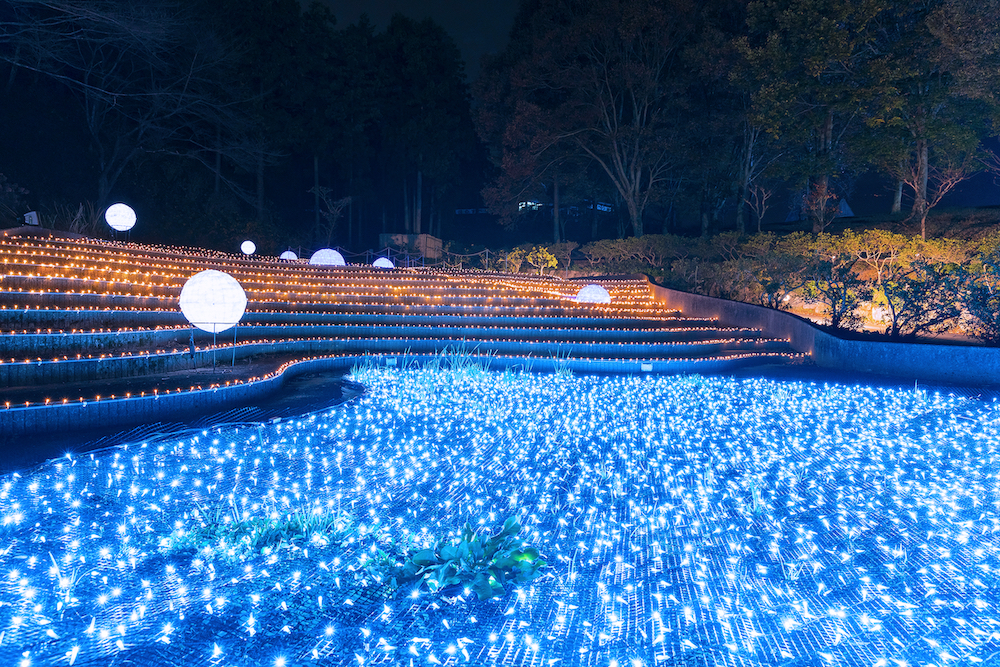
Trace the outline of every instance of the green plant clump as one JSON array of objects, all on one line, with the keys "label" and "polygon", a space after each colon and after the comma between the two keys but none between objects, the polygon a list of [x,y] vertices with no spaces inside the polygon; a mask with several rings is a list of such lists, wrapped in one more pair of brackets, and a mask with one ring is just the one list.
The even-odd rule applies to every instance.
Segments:
[{"label": "green plant clump", "polygon": [[480,601],[504,594],[508,583],[522,584],[534,580],[547,565],[535,547],[525,546],[522,539],[517,536],[522,528],[514,517],[509,517],[499,531],[489,536],[481,535],[466,522],[458,539],[442,539],[436,546],[406,554],[401,563],[384,552],[379,553],[380,578],[395,588],[410,586],[425,586],[429,592],[436,593],[448,588],[467,587],[476,593]]},{"label": "green plant clump", "polygon": [[302,511],[289,513],[277,520],[263,517],[237,519],[218,512],[216,516],[208,516],[195,510],[194,517],[200,524],[190,531],[176,531],[161,542],[161,550],[167,553],[198,552],[205,556],[220,556],[228,560],[245,560],[249,557],[260,554],[269,554],[278,549],[305,545],[312,541],[322,545],[341,541],[353,530],[353,522],[345,515],[316,514]]}]

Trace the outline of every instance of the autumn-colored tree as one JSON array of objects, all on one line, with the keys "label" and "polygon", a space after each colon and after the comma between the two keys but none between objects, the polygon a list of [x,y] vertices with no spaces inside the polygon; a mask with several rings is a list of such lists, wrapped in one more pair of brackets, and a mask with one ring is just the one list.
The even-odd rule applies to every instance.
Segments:
[{"label": "autumn-colored tree", "polygon": [[853,255],[876,276],[872,287],[874,303],[881,304],[889,323],[888,332],[893,338],[940,331],[959,316],[956,298],[959,282],[956,265],[947,259],[958,257],[954,243],[933,241],[929,242],[880,229],[870,229],[857,234],[847,229],[840,237],[842,250]]},{"label": "autumn-colored tree", "polygon": [[545,269],[558,267],[558,260],[545,246],[536,246],[529,251],[525,257],[526,261],[538,270],[538,275],[541,275]]},{"label": "autumn-colored tree", "polygon": [[841,246],[844,251],[852,254],[864,265],[868,266],[876,275],[876,284],[881,284],[884,278],[893,278],[906,268],[918,252],[919,246],[909,237],[886,230],[878,229],[866,230],[857,234],[848,228],[841,236]]},{"label": "autumn-colored tree", "polygon": [[572,263],[572,254],[580,245],[575,242],[555,243],[548,247],[548,251],[555,257],[562,266],[564,270],[568,270]]}]

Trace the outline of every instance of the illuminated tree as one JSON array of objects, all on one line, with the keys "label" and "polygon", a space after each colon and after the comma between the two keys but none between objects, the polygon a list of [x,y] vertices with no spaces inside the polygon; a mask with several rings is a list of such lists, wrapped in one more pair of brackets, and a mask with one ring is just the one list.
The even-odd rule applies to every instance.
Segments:
[{"label": "illuminated tree", "polygon": [[538,275],[542,274],[544,269],[551,268],[556,268],[558,264],[557,258],[546,248],[542,246],[536,246],[529,251],[525,257],[526,261],[533,266],[538,269]]}]

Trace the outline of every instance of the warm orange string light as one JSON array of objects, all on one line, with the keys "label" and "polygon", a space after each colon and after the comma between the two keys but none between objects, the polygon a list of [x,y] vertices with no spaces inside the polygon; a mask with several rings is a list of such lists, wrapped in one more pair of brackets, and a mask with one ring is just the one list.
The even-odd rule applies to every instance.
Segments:
[{"label": "warm orange string light", "polygon": [[[463,333],[436,335],[426,340],[494,345],[532,340],[549,345],[572,345],[582,350],[600,345],[622,349],[630,345],[679,346],[695,342],[642,340],[638,341],[581,340],[567,334],[586,331],[683,332],[722,330],[735,334],[747,330],[733,327],[671,327],[621,326],[621,318],[633,318],[648,323],[678,320],[679,314],[655,302],[645,282],[637,280],[599,281],[612,293],[613,304],[577,304],[572,292],[580,286],[553,277],[487,273],[475,270],[401,269],[393,272],[388,283],[385,271],[358,267],[316,267],[301,263],[292,264],[195,249],[87,240],[41,240],[3,235],[0,240],[4,271],[0,278],[0,289],[8,300],[19,295],[74,298],[75,294],[116,298],[115,307],[76,304],[66,308],[29,303],[2,303],[2,310],[60,310],[78,312],[160,312],[176,310],[176,298],[186,278],[207,267],[225,270],[243,283],[253,302],[249,316],[371,316],[393,314],[409,317],[462,317],[461,324],[405,323],[407,329],[434,334],[434,329],[459,328]],[[241,342],[239,348],[283,342],[410,341],[414,338],[390,334],[400,324],[337,322],[251,322],[251,327],[364,327],[385,330],[387,335],[374,338],[360,335],[258,337]],[[166,334],[186,332],[189,327],[159,323],[149,327],[70,329],[35,328],[34,334],[22,329],[21,335],[61,335],[90,336],[156,331]],[[525,322],[504,324],[496,318],[548,317],[568,315],[591,322],[597,329],[580,326],[530,326]],[[153,349],[85,356],[88,361],[187,354],[188,349]],[[700,339],[697,344],[723,345],[742,340],[733,335]],[[284,364],[263,378],[235,379],[232,384],[257,381],[278,375],[303,359]],[[522,331],[522,337],[489,336],[489,330]],[[24,363],[58,363],[69,360],[65,355],[48,360],[25,358]],[[197,347],[198,353],[232,347],[222,344]],[[783,352],[753,352],[753,356],[800,356]],[[733,353],[711,359],[745,359],[750,353]],[[601,362],[638,363],[636,359],[596,359]],[[534,334],[541,331],[563,332],[540,340]],[[750,341],[758,346],[778,339],[760,337]],[[469,336],[469,326],[486,330],[484,335]],[[525,356],[492,354],[494,358],[521,359]],[[45,279],[45,288],[24,282]],[[278,310],[266,304],[293,306]],[[338,358],[341,354],[307,359]],[[199,384],[186,391],[204,390]],[[131,392],[115,400],[129,400]],[[643,359],[645,363],[664,359]]]}]

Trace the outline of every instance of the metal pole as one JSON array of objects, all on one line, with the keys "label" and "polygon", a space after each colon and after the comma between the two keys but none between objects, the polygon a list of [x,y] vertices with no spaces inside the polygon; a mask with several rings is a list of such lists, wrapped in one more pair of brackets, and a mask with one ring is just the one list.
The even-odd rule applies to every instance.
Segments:
[{"label": "metal pole", "polygon": [[237,341],[237,336],[238,322],[234,327],[234,341],[233,346],[232,365],[233,369],[235,366],[235,356]]}]

